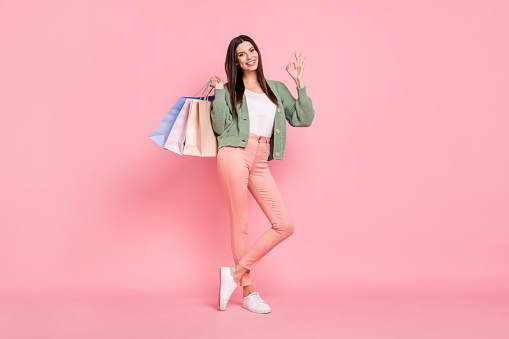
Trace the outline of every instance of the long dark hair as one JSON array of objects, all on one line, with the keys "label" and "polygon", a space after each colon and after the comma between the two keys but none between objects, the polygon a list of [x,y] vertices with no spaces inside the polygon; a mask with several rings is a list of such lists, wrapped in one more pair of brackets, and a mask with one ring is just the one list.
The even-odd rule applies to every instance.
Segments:
[{"label": "long dark hair", "polygon": [[250,42],[257,51],[258,56],[257,79],[263,91],[271,101],[279,107],[279,104],[277,98],[268,85],[263,73],[262,58],[260,50],[252,38],[246,35],[240,35],[232,39],[228,47],[225,63],[225,71],[227,75],[229,94],[230,92],[230,100],[232,104],[232,113],[234,118],[236,114],[236,103],[241,101],[241,108],[244,103],[242,100],[245,89],[243,78],[243,71],[240,65],[236,65],[237,59],[237,55],[236,50],[238,45],[245,41]]}]

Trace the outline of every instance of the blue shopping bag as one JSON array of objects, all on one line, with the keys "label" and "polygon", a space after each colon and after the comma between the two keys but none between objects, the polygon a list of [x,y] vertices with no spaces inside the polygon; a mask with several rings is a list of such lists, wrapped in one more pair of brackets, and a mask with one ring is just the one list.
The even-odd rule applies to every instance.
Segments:
[{"label": "blue shopping bag", "polygon": [[[179,114],[183,107],[185,102],[188,98],[192,99],[196,99],[205,100],[205,92],[209,87],[210,79],[194,96],[190,97],[185,97],[181,96],[174,105],[173,105],[160,122],[150,136],[150,138],[156,142],[160,146],[164,148],[164,146],[167,140],[171,130]],[[214,96],[209,96],[208,98],[209,102],[214,100]],[[202,90],[202,94],[199,98],[197,96],[200,92]],[[209,94],[212,89],[210,86]]]}]

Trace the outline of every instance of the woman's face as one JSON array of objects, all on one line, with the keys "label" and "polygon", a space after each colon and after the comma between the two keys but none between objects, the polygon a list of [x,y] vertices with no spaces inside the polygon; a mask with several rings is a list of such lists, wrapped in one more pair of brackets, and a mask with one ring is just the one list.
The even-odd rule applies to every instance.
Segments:
[{"label": "woman's face", "polygon": [[238,45],[236,50],[237,56],[237,64],[241,67],[243,71],[253,71],[257,69],[258,63],[258,53],[251,43],[247,41],[245,41]]}]

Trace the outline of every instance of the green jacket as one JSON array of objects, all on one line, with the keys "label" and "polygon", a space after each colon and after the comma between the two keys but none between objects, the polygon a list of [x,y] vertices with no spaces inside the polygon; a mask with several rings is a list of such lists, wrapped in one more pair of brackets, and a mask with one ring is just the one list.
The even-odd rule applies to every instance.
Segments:
[{"label": "green jacket", "polygon": [[[298,127],[306,127],[310,126],[314,117],[314,112],[311,99],[306,92],[306,87],[301,88],[297,87],[298,99],[294,98],[286,86],[280,81],[267,80],[268,85],[276,96],[281,106],[276,108],[273,132],[270,141],[270,147],[271,151],[268,160],[277,159],[283,159],[286,140],[286,120],[291,126]],[[250,130],[249,114],[245,94],[243,96],[244,104],[240,110],[240,101],[237,105],[236,112],[238,113],[233,120],[230,97],[228,89],[228,83],[226,83],[223,89],[214,89],[214,98],[211,113],[212,126],[218,141],[218,149],[224,146],[247,147]]]}]

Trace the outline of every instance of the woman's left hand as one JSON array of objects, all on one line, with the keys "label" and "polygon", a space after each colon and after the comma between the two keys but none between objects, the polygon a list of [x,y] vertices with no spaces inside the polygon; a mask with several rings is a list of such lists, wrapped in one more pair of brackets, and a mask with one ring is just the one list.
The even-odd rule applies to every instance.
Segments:
[{"label": "woman's left hand", "polygon": [[[306,57],[302,58],[302,51],[298,56],[296,51],[295,50],[295,55],[296,61],[290,61],[287,66],[286,69],[287,71],[297,84],[300,88],[304,86],[299,86],[299,83],[303,85],[303,72],[304,66],[306,59]],[[290,69],[290,65],[293,64],[295,69],[291,70]]]}]

